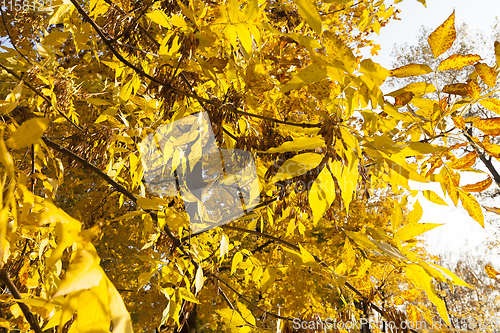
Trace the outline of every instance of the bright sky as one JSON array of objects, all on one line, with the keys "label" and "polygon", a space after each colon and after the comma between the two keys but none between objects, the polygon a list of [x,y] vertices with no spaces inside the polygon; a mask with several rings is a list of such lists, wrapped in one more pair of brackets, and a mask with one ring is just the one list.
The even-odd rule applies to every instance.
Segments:
[{"label": "bright sky", "polygon": [[[495,23],[495,17],[500,15],[500,1],[490,0],[427,0],[427,8],[416,0],[406,0],[395,6],[401,10],[399,16],[402,21],[393,21],[380,30],[380,36],[375,36],[375,40],[381,47],[379,55],[371,58],[388,69],[392,68],[392,59],[390,55],[395,45],[406,43],[411,45],[416,44],[419,31],[422,25],[434,29],[444,22],[455,9],[457,27],[465,22],[472,29],[489,32]],[[474,221],[462,207],[455,208],[451,200],[447,197],[448,207],[436,205],[428,201],[419,194],[418,199],[423,208],[424,212],[421,222],[446,224],[428,232],[425,240],[429,246],[428,251],[434,254],[450,254],[454,259],[472,254],[481,255],[484,259],[500,266],[499,249],[493,250],[488,250],[485,245],[487,240],[494,240],[494,233],[498,228],[486,223],[484,228]],[[438,184],[419,184],[413,183],[414,189],[431,189],[444,199],[443,192]],[[478,181],[484,179],[486,175],[463,175],[461,185]],[[492,199],[488,202],[481,200],[481,203],[486,205],[500,207],[500,203],[497,197],[496,204]],[[498,219],[496,215],[485,211],[485,220]],[[498,171],[500,168],[500,164],[496,163]]]},{"label": "bright sky", "polygon": [[405,0],[395,6],[402,11],[398,16],[402,19],[399,21],[392,21],[385,27],[380,30],[380,36],[375,36],[375,40],[381,47],[379,55],[371,58],[376,62],[387,68],[391,68],[392,60],[390,56],[395,44],[402,44],[406,42],[409,44],[416,44],[418,34],[421,26],[425,26],[434,29],[443,23],[455,9],[456,23],[456,27],[465,22],[470,28],[487,32],[494,24],[496,15],[500,18],[500,1],[494,0],[427,0],[427,8],[416,0]]}]

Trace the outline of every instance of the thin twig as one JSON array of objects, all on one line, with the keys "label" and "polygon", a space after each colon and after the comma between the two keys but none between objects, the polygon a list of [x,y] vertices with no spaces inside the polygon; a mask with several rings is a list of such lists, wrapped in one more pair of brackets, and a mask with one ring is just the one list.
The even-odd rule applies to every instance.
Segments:
[{"label": "thin twig", "polygon": [[320,15],[325,16],[323,15],[328,15],[333,14],[338,12],[343,11],[347,9],[355,6],[361,3],[362,3],[362,1],[358,1],[358,2],[353,4],[349,6],[347,6],[341,9],[332,11],[330,12],[324,13],[320,13]]},{"label": "thin twig", "polygon": [[[34,144],[32,144],[31,147],[31,160],[32,164],[31,175],[32,176],[36,173],[35,154]],[[36,177],[33,177],[31,184],[31,192],[34,194],[36,183]]]},{"label": "thin twig", "polygon": [[213,273],[209,275],[212,276],[227,287],[236,294],[247,303],[252,306],[263,312],[272,316],[276,318],[285,320],[289,321],[293,321],[293,318],[285,317],[277,314],[273,312],[268,311],[257,305],[240,293],[233,287],[228,283],[222,279],[217,275]]},{"label": "thin twig", "polygon": [[[20,301],[18,304],[22,311],[32,330],[36,333],[42,333],[41,329],[38,322],[30,310],[27,305]],[[0,278],[5,284],[11,293],[14,298],[21,300],[23,299],[21,295],[16,287],[10,278],[9,273],[4,270],[0,270]]]}]

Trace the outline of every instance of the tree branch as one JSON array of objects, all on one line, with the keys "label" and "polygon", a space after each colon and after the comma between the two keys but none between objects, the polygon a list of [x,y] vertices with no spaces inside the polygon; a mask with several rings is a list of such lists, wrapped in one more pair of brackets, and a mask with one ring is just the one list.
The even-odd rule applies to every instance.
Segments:
[{"label": "tree branch", "polygon": [[[262,233],[252,230],[236,227],[224,225],[220,227],[224,228],[222,229],[233,230],[252,234],[271,239],[293,249],[293,250],[300,251],[300,247],[282,239],[268,234]],[[384,310],[367,299],[358,289],[348,282],[347,281],[343,284],[352,291],[372,308],[385,318],[387,315]],[[318,257],[312,254],[310,254],[314,257],[315,261],[324,267],[329,268],[329,265]],[[229,285],[218,277],[215,277],[220,281],[225,284],[229,287]],[[410,329],[410,331],[414,333],[418,333],[417,331]],[[281,320],[282,319],[290,320],[289,319],[281,316]],[[234,288],[231,288],[235,293]],[[265,311],[265,310],[259,308],[260,310]],[[274,316],[271,312],[270,314]],[[279,316],[275,318],[280,318]],[[246,300],[246,298],[245,301],[250,302]],[[253,305],[255,304],[249,303]]]},{"label": "tree branch", "polygon": [[46,102],[47,102],[50,107],[52,107],[69,122],[75,127],[81,131],[81,132],[85,133],[85,132],[81,127],[76,124],[70,119],[61,111],[57,108],[53,106],[50,100],[44,95],[38,91],[35,87],[11,70],[6,67],[1,63],[0,62],[0,67],[6,71],[20,81],[23,81],[24,86],[25,85],[32,91],[37,95],[41,97]]},{"label": "tree branch", "polygon": [[[21,302],[17,302],[22,311],[32,330],[36,333],[42,333],[41,329],[38,322],[30,310],[27,305]],[[18,290],[10,278],[9,273],[2,269],[0,272],[0,279],[4,282],[14,298],[21,300],[23,300]]]},{"label": "tree branch", "polygon": [[77,162],[86,168],[90,169],[91,171],[113,187],[119,192],[123,194],[135,203],[137,202],[137,197],[129,191],[123,186],[119,184],[98,168],[68,149],[52,141],[46,137],[42,137],[42,139],[45,143],[48,146]]},{"label": "tree branch", "polygon": [[218,275],[212,273],[209,275],[213,277],[216,279],[227,287],[233,292],[236,294],[247,303],[252,306],[259,310],[276,318],[289,321],[293,321],[293,318],[285,317],[269,311],[264,309],[261,307],[257,305],[240,293],[233,287],[228,283],[219,277]]},{"label": "tree branch", "polygon": [[495,168],[492,163],[491,160],[488,160],[483,153],[484,152],[481,152],[477,146],[477,145],[467,132],[463,132],[464,135],[467,139],[472,145],[474,149],[479,156],[484,165],[487,167],[496,183],[500,186],[500,175]]},{"label": "tree branch", "polygon": [[317,123],[318,124],[300,123],[291,123],[272,118],[267,117],[238,110],[237,108],[229,104],[224,104],[218,101],[202,98],[196,94],[190,93],[174,87],[169,83],[160,80],[145,72],[141,69],[124,58],[114,47],[111,40],[107,38],[98,25],[90,17],[77,2],[77,0],[70,0],[77,10],[84,18],[90,24],[113,54],[119,60],[125,65],[132,69],[138,74],[150,80],[155,83],[165,87],[170,90],[181,95],[195,99],[202,102],[234,112],[238,114],[247,116],[271,121],[277,123],[306,128],[320,128],[323,124]]},{"label": "tree branch", "polygon": [[328,15],[343,11],[347,9],[355,6],[361,3],[362,3],[362,1],[358,1],[358,2],[353,4],[349,6],[347,6],[341,9],[332,11],[331,12],[321,13],[320,14],[321,16]]}]

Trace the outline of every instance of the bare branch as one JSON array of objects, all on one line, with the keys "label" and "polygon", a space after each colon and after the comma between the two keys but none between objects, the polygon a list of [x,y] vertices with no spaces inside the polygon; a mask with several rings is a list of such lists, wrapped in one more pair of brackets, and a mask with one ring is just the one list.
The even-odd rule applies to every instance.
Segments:
[{"label": "bare branch", "polygon": [[[18,304],[22,311],[32,330],[36,333],[42,333],[41,329],[38,322],[30,310],[27,305],[20,301]],[[9,273],[2,269],[0,272],[0,278],[5,284],[11,293],[14,298],[21,300],[23,299],[21,295],[16,287],[10,278]]]}]

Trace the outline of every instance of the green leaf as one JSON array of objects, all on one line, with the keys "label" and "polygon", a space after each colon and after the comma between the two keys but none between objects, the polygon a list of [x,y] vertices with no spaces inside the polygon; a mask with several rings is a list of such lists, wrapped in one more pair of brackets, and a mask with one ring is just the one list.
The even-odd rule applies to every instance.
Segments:
[{"label": "green leaf", "polygon": [[24,148],[36,143],[40,139],[47,128],[50,121],[48,118],[33,118],[24,122],[12,135],[5,143],[10,147],[16,149]]}]

